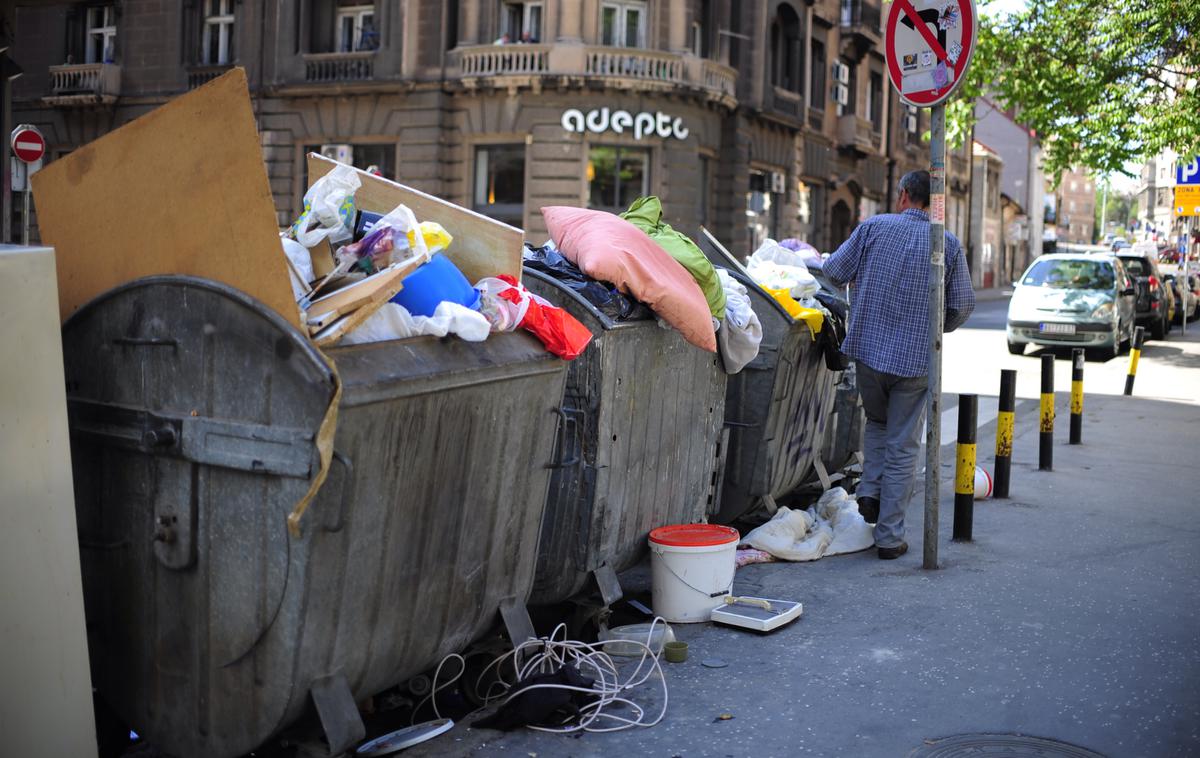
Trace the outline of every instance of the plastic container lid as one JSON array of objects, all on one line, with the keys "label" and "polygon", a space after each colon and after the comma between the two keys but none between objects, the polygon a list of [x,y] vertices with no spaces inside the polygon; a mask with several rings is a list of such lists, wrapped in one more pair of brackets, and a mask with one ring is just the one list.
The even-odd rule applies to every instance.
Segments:
[{"label": "plastic container lid", "polygon": [[738,541],[740,537],[739,531],[731,527],[709,524],[686,524],[659,527],[651,531],[649,537],[650,541],[662,545],[681,547],[699,547],[716,546]]},{"label": "plastic container lid", "polygon": [[[645,648],[633,642],[640,642],[650,648],[654,655],[659,655],[665,642],[675,641],[673,630],[664,621],[656,624],[640,623],[600,630],[598,637],[603,643],[602,650],[611,655],[635,657],[645,654]],[[653,625],[653,634],[650,633]]]}]

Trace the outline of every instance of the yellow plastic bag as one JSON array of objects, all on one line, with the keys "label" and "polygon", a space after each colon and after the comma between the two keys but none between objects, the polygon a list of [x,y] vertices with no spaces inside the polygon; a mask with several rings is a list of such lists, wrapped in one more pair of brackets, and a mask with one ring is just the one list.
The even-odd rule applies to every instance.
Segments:
[{"label": "yellow plastic bag", "polygon": [[792,297],[788,289],[778,289],[764,288],[764,291],[771,295],[787,312],[795,320],[803,320],[809,328],[812,339],[816,340],[816,335],[820,333],[823,325],[824,316],[821,310],[804,307]]},{"label": "yellow plastic bag", "polygon": [[[452,236],[437,222],[425,221],[419,223],[418,227],[430,255],[439,252],[448,248],[452,241]],[[416,247],[415,230],[410,229],[407,233],[410,245]]]}]

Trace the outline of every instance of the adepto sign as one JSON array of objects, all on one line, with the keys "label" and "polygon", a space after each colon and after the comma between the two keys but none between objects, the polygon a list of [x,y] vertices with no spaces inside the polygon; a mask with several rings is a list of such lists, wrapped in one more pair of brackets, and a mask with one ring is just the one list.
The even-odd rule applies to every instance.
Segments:
[{"label": "adepto sign", "polygon": [[601,133],[610,130],[619,135],[630,129],[635,139],[656,136],[666,139],[672,137],[683,140],[689,136],[689,130],[684,126],[681,118],[659,112],[655,114],[644,112],[634,115],[624,110],[618,110],[610,113],[610,109],[606,107],[589,111],[586,115],[579,109],[568,109],[562,114],[561,125],[567,132],[578,133],[586,131]]}]

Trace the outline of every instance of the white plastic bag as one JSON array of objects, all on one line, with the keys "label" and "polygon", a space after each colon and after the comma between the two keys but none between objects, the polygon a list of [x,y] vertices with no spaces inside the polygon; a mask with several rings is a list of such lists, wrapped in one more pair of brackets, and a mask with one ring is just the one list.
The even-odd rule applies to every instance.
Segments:
[{"label": "white plastic bag", "polygon": [[797,300],[813,297],[819,289],[819,283],[809,272],[801,254],[788,249],[769,239],[764,241],[747,262],[746,269],[759,285],[771,289],[785,289]]},{"label": "white plastic bag", "polygon": [[[307,285],[315,279],[311,256],[307,249],[294,240],[281,236],[281,241],[284,253],[290,262],[294,273],[289,269],[289,280],[292,285],[294,297],[298,300],[307,294],[308,290]],[[304,282],[297,281],[297,275],[302,278]]]},{"label": "white plastic bag", "polygon": [[352,238],[355,215],[354,195],[362,184],[355,170],[351,166],[339,165],[311,186],[304,196],[304,209],[289,231],[290,236],[308,249],[327,239],[332,243]]},{"label": "white plastic bag", "polygon": [[833,532],[827,524],[816,519],[809,512],[780,507],[772,519],[748,533],[741,541],[741,545],[748,545],[789,561],[808,561],[820,559],[833,539]]},{"label": "white plastic bag", "polygon": [[513,285],[494,277],[486,277],[476,283],[475,288],[481,292],[480,311],[495,331],[514,331],[524,319],[531,301],[526,297],[521,297],[519,303],[499,297],[499,293],[513,289]]},{"label": "white plastic bag", "polygon": [[490,324],[481,314],[457,303],[445,301],[439,304],[432,317],[415,316],[402,306],[390,302],[386,304],[342,340],[342,344],[361,344],[400,339],[417,336],[433,336],[442,337],[452,333],[467,341],[476,342],[484,341],[491,331]]}]

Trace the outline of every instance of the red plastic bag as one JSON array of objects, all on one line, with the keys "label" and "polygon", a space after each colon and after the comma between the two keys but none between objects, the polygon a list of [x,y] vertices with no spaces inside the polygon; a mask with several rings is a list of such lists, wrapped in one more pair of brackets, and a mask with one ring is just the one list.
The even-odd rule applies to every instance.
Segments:
[{"label": "red plastic bag", "polygon": [[500,279],[512,287],[501,292],[497,296],[518,304],[528,300],[528,307],[519,325],[539,338],[548,350],[555,355],[566,360],[574,360],[582,353],[593,337],[592,333],[584,325],[563,309],[554,306],[544,299],[530,292],[509,275],[500,275]]}]

